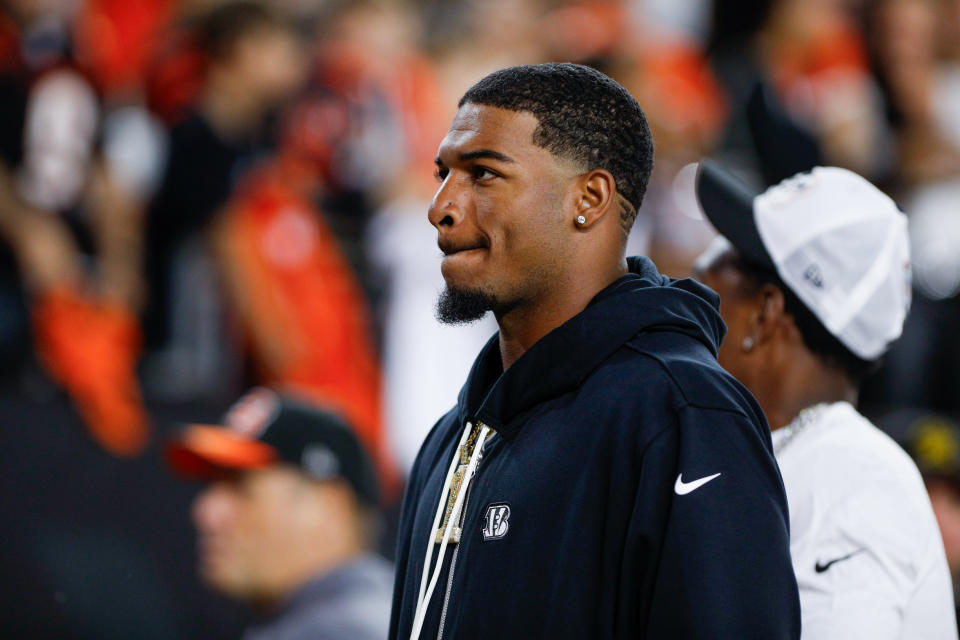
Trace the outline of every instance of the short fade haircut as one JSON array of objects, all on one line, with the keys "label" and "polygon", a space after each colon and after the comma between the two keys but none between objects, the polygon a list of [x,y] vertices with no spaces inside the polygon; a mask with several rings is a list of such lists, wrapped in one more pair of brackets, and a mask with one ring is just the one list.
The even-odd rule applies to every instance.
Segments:
[{"label": "short fade haircut", "polygon": [[505,68],[486,76],[467,91],[458,104],[458,108],[469,103],[532,113],[540,122],[533,135],[533,143],[557,156],[579,161],[587,170],[598,168],[608,170],[614,178],[617,190],[629,206],[621,206],[621,221],[625,231],[629,231],[644,197],[653,165],[653,141],[645,115],[636,100],[620,85],[609,77],[587,66],[569,63],[546,63]]},{"label": "short fade haircut", "polygon": [[851,382],[859,386],[867,376],[879,369],[882,358],[871,361],[865,360],[857,356],[835,337],[771,268],[747,260],[737,252],[733,265],[744,275],[746,294],[758,293],[765,285],[773,285],[783,293],[785,312],[791,315],[806,348],[829,367],[842,370]]}]

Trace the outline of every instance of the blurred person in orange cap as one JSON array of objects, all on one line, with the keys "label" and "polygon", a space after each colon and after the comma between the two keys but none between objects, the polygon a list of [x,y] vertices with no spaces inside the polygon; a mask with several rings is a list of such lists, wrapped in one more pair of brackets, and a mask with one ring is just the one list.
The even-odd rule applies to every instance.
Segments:
[{"label": "blurred person in orange cap", "polygon": [[204,581],[218,593],[251,605],[261,617],[242,636],[248,640],[277,640],[312,639],[365,640],[387,636],[393,573],[388,562],[371,552],[379,525],[377,510],[379,491],[374,466],[350,427],[335,413],[259,387],[241,398],[225,416],[222,425],[189,425],[168,446],[168,461],[176,473],[208,482],[194,502],[192,514],[198,533],[199,570]]}]

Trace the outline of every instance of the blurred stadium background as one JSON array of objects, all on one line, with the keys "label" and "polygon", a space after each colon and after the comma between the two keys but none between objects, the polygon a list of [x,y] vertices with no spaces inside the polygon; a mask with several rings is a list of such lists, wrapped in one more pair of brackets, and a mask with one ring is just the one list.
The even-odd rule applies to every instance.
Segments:
[{"label": "blurred stadium background", "polygon": [[491,321],[468,327],[441,327],[432,316],[440,284],[435,235],[424,215],[435,185],[431,161],[463,91],[486,73],[505,66],[554,60],[583,62],[614,76],[635,95],[648,114],[657,148],[654,175],[631,239],[631,252],[650,255],[666,274],[682,278],[714,234],[696,209],[692,163],[710,154],[759,188],[819,163],[856,170],[888,192],[910,217],[914,265],[914,305],[904,335],[866,386],[860,409],[897,438],[927,419],[956,421],[960,398],[960,0],[276,0],[260,3],[213,0],[1,0],[0,5],[0,514],[0,635],[6,638],[237,638],[248,614],[205,589],[197,580],[189,509],[198,488],[169,474],[163,460],[163,439],[184,422],[213,422],[244,389],[257,384],[287,388],[345,413],[375,453],[394,504],[423,434],[452,402],[475,353],[495,328]]}]

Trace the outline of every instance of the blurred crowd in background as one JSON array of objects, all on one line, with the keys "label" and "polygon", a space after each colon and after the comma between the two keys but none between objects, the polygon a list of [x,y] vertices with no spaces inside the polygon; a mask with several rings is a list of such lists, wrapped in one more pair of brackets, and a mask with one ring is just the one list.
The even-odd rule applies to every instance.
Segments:
[{"label": "blurred crowd in background", "polygon": [[[905,334],[866,385],[860,410],[903,441],[933,424],[945,435],[925,449],[950,473],[960,473],[955,425],[960,409],[960,0],[270,0],[1,0],[0,5],[0,424],[4,466],[1,495],[21,537],[2,558],[11,581],[0,595],[9,599],[33,579],[36,595],[22,608],[0,603],[0,620],[30,630],[52,611],[79,637],[131,637],[122,623],[98,619],[96,596],[76,606],[45,574],[53,564],[95,573],[101,562],[76,562],[93,547],[57,547],[43,566],[31,564],[35,522],[63,511],[23,497],[42,482],[61,487],[43,491],[50,505],[66,502],[81,473],[105,476],[91,499],[108,518],[144,523],[144,511],[180,520],[154,530],[158,544],[128,552],[180,563],[172,582],[193,584],[190,548],[158,551],[163,539],[189,539],[186,504],[196,490],[166,475],[157,453],[178,422],[211,420],[252,385],[280,389],[344,415],[376,459],[387,508],[397,500],[424,433],[451,406],[473,358],[495,329],[492,319],[464,327],[441,327],[432,314],[441,283],[436,237],[425,216],[435,185],[433,158],[463,92],[482,76],[503,66],[558,60],[586,63],[618,79],[644,106],[657,147],[654,173],[630,241],[629,253],[649,255],[668,276],[683,277],[714,234],[698,210],[693,191],[696,160],[710,155],[759,188],[818,164],[848,167],[885,189],[909,216],[915,291]],[[185,600],[193,587],[157,587],[162,611],[202,611],[212,622],[153,625],[149,637],[233,637],[241,615],[216,601]],[[945,535],[953,570],[960,571],[960,540]],[[116,486],[123,486],[125,500],[104,507]],[[97,519],[88,515],[87,537],[97,538]],[[960,490],[945,502],[960,515]],[[116,560],[121,576],[134,569]]]}]

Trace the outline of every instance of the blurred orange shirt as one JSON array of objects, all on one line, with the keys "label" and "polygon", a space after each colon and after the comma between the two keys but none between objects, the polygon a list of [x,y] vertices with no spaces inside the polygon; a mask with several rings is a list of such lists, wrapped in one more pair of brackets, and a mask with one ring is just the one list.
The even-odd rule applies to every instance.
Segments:
[{"label": "blurred orange shirt", "polygon": [[380,372],[371,335],[371,325],[365,295],[318,208],[285,177],[285,172],[277,163],[248,176],[229,205],[221,229],[224,265],[264,383],[278,388],[291,389],[342,412],[375,457],[388,498],[395,496],[400,481],[386,446],[381,414]]}]

